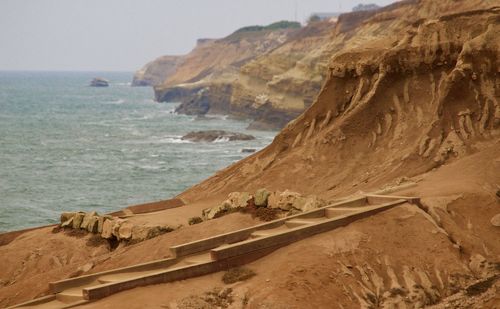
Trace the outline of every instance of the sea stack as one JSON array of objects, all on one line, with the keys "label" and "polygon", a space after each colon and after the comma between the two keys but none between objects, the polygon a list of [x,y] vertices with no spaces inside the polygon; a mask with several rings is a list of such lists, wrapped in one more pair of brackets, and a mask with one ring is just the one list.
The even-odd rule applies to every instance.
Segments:
[{"label": "sea stack", "polygon": [[93,87],[108,87],[109,85],[109,81],[103,78],[102,78],[96,77],[98,78],[94,78],[90,83],[90,86]]}]

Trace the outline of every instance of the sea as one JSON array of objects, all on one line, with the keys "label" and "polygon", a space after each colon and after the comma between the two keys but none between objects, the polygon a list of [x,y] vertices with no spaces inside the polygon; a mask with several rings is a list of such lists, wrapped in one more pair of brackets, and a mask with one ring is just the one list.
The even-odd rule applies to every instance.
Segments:
[{"label": "sea", "polygon": [[[250,154],[242,151],[246,148],[260,150],[271,142],[277,132],[255,131],[247,130],[248,122],[235,120],[219,115],[202,118],[174,113],[177,102],[165,103],[155,102],[152,87],[131,87],[132,72],[0,72],[0,232],[56,223],[62,211],[94,211],[106,213],[131,205],[171,198],[223,168]],[[180,139],[187,132],[214,129],[253,134],[257,139],[250,141],[236,141],[218,140],[214,142],[193,143]],[[109,87],[103,88],[88,87],[93,77],[103,77],[110,81]]]}]

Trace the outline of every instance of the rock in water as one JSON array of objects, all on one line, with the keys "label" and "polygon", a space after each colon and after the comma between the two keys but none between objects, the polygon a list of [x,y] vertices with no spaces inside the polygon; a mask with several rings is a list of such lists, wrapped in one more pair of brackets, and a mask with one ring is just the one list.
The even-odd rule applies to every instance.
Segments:
[{"label": "rock in water", "polygon": [[256,151],[256,149],[250,148],[244,148],[240,151],[243,153],[252,153]]},{"label": "rock in water", "polygon": [[225,131],[221,130],[209,130],[203,131],[191,132],[182,137],[182,140],[187,140],[195,142],[213,142],[219,140],[235,141],[238,140],[254,140],[255,138],[254,136],[240,133],[230,132]]},{"label": "rock in water", "polygon": [[109,85],[109,81],[105,79],[101,78],[95,78],[91,81],[90,86],[93,87],[108,87]]}]

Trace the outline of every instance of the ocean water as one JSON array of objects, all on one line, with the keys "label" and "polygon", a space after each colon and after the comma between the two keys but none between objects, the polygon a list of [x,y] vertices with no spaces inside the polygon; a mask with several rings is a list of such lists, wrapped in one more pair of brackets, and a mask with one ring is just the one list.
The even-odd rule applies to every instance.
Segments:
[{"label": "ocean water", "polygon": [[[153,90],[148,87],[129,87],[132,73],[76,72],[0,72],[0,231],[13,230],[58,222],[60,212],[74,210],[108,212],[133,204],[170,198],[211,175],[216,171],[249,155],[241,152],[242,148],[263,148],[272,141],[276,132],[246,131],[247,123],[220,117],[199,120],[194,117],[174,114],[175,103],[157,103],[153,101]],[[182,141],[180,137],[190,131],[219,129],[256,135],[256,140],[236,142],[192,143]],[[90,81],[96,75],[110,80],[110,88],[87,87]]]}]

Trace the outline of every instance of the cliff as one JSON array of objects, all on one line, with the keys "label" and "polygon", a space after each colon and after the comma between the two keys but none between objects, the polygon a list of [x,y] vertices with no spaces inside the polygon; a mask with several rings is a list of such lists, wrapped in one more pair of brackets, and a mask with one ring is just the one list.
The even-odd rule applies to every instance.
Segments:
[{"label": "cliff", "polygon": [[135,73],[133,77],[132,86],[155,86],[160,84],[166,79],[173,74],[174,74],[177,68],[183,61],[183,56],[162,56],[148,63],[142,68]]},{"label": "cliff", "polygon": [[[164,101],[183,102],[176,111],[180,113],[202,115],[208,113],[229,114],[237,114],[232,109],[233,105],[231,95],[239,77],[239,71],[243,65],[258,56],[264,54],[280,45],[299,30],[300,24],[288,22],[278,22],[265,27],[259,26],[254,26],[242,28],[222,39],[212,40],[199,40],[197,45],[193,51],[184,57],[184,61],[176,68],[176,72],[167,78],[162,84],[155,87],[155,93],[157,101]],[[245,118],[246,114],[240,113]]]},{"label": "cliff", "polygon": [[[463,155],[475,152],[483,142],[497,139],[500,122],[500,106],[498,102],[499,41],[495,34],[499,29],[499,8],[469,10],[473,8],[488,7],[493,2],[443,2],[438,5],[431,1],[405,1],[381,10],[352,31],[342,32],[342,23],[337,24],[336,34],[325,45],[336,45],[336,51],[326,65],[325,81],[314,103],[302,114],[286,126],[266,149],[218,173],[213,177],[180,195],[187,199],[263,186],[278,188],[285,186],[317,193],[333,194],[372,179],[388,179],[422,173]],[[257,76],[257,63],[262,63],[265,59],[259,59],[243,68],[247,75]],[[269,76],[276,76],[277,69],[271,66]],[[280,48],[263,57],[267,59]],[[445,16],[440,12],[453,12]],[[290,173],[296,176],[292,179],[288,178]],[[333,47],[322,47],[327,51]]]},{"label": "cliff", "polygon": [[316,58],[300,62],[308,53],[312,53],[334,29],[335,24],[326,21],[313,23],[303,28],[272,29],[247,27],[237,31],[224,39],[215,40],[197,47],[186,57],[184,63],[173,76],[167,78],[163,84],[155,87],[156,100],[161,101],[178,101],[182,102],[177,111],[188,114],[204,114],[208,113],[229,114],[238,117],[256,119],[254,127],[275,129],[283,127],[287,122],[300,114],[311,103],[315,93],[320,90],[324,66],[316,65]]},{"label": "cliff", "polygon": [[[256,34],[247,55],[240,54],[242,45],[247,39],[230,37],[220,40],[215,40],[209,44],[198,47],[186,58],[184,65],[161,85],[155,87],[156,99],[160,101],[178,101],[182,102],[177,111],[181,113],[194,114],[220,113],[254,120],[250,127],[265,129],[280,129],[310,106],[325,80],[328,59],[376,39],[379,46],[389,47],[396,44],[400,33],[422,18],[429,19],[438,17],[445,10],[449,12],[465,10],[474,8],[473,4],[456,4],[429,5],[423,10],[419,10],[419,1],[403,1],[377,10],[359,11],[343,14],[339,17],[337,22],[313,22],[298,30],[288,32],[270,44],[270,36],[264,33]],[[264,45],[270,48],[255,48]]]}]

